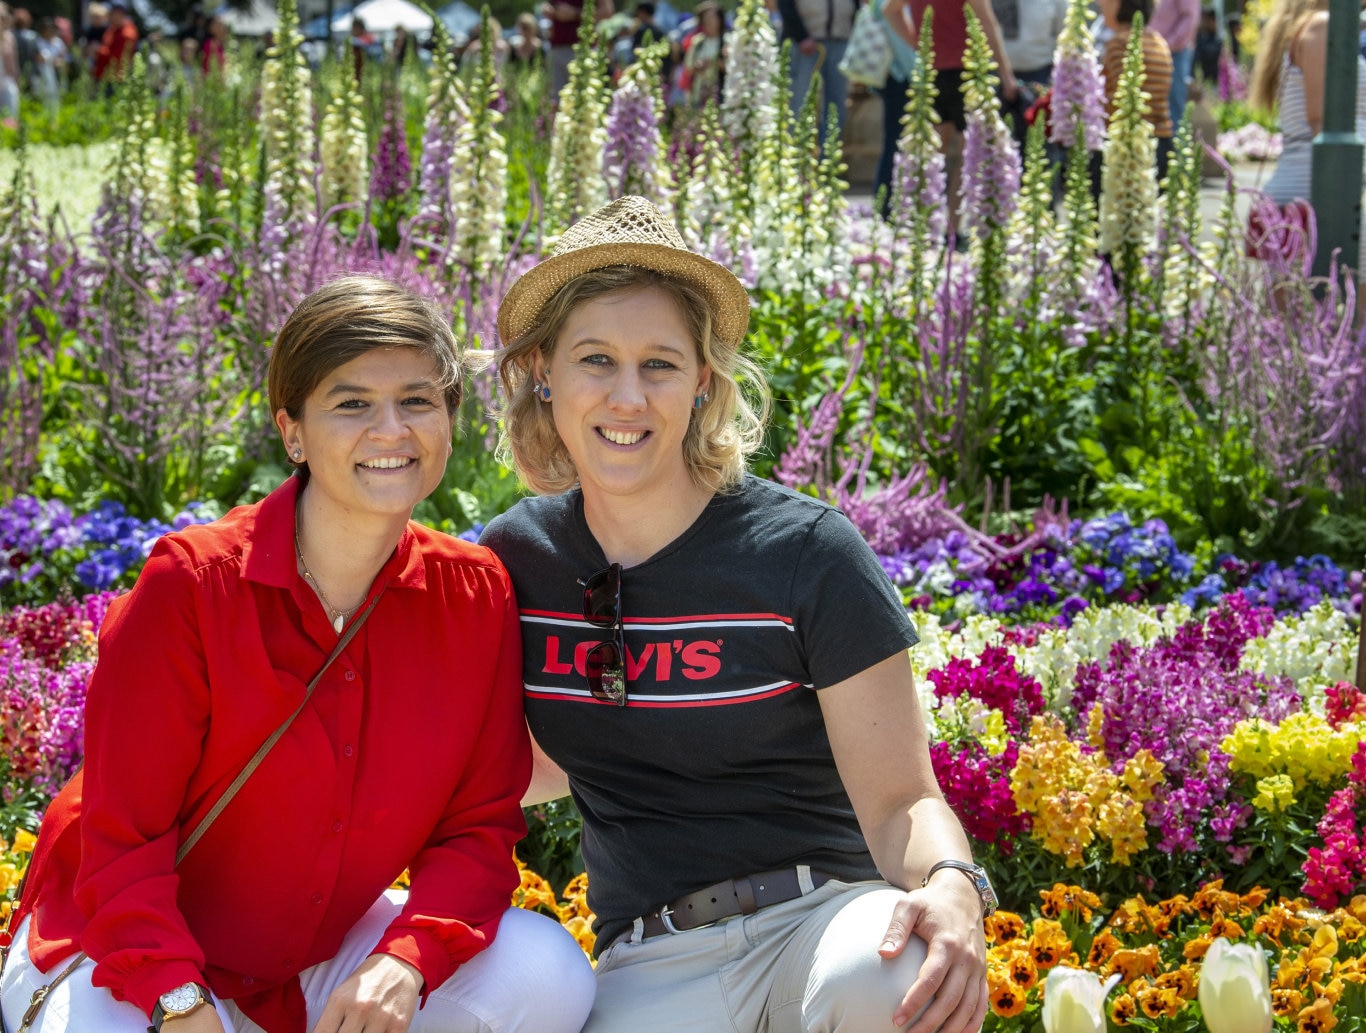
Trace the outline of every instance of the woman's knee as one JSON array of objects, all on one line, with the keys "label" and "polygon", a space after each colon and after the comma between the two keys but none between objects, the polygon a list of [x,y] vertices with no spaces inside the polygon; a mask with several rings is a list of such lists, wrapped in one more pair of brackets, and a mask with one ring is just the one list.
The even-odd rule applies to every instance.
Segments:
[{"label": "woman's knee", "polygon": [[860,895],[841,908],[824,930],[815,952],[802,1010],[805,1029],[813,1033],[860,1033],[867,1030],[891,1027],[891,1016],[917,978],[928,951],[924,941],[913,935],[904,950],[894,958],[884,958],[877,952],[901,892],[889,889]]},{"label": "woman's knee", "polygon": [[454,976],[430,996],[480,1018],[485,1029],[545,1033],[579,1033],[593,1005],[595,982],[591,964],[573,937],[556,922],[544,916],[513,907],[503,917],[493,944],[459,969]]}]

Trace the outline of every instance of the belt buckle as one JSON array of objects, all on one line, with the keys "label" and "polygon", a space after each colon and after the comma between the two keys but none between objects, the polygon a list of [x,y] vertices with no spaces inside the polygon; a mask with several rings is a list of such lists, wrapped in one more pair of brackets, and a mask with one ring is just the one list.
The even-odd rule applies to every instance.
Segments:
[{"label": "belt buckle", "polygon": [[673,935],[680,934],[684,930],[679,930],[674,924],[671,917],[673,913],[671,906],[666,904],[659,909],[658,914],[662,923],[668,932]]}]

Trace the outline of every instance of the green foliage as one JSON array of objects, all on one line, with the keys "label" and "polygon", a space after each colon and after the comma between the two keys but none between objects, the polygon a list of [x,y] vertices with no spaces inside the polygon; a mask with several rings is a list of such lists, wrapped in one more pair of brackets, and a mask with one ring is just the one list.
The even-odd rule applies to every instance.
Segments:
[{"label": "green foliage", "polygon": [[580,849],[581,817],[571,798],[564,798],[523,809],[528,826],[528,834],[516,847],[517,856],[528,868],[543,876],[553,887],[563,887],[574,877],[585,871]]}]

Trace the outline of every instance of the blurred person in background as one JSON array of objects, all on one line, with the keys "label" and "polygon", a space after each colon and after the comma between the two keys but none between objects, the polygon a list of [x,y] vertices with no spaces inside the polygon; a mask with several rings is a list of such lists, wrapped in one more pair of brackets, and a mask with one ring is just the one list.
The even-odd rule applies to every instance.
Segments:
[{"label": "blurred person in background", "polygon": [[1223,51],[1223,41],[1219,28],[1218,15],[1214,8],[1209,7],[1202,9],[1200,25],[1194,43],[1195,59],[1195,67],[1207,84],[1214,86],[1218,84],[1220,59]]},{"label": "blurred person in background", "polygon": [[[504,36],[500,22],[490,15],[489,22],[492,39],[494,64],[496,69],[501,69],[505,63],[510,52],[510,45]],[[475,30],[461,56],[460,62],[462,67],[469,68],[478,65],[481,48],[481,37],[479,32]]]},{"label": "blurred person in background", "polygon": [[[1255,109],[1278,114],[1284,144],[1274,170],[1262,189],[1275,204],[1292,213],[1298,207],[1304,214],[1299,218],[1307,223],[1307,201],[1311,193],[1312,145],[1322,128],[1324,105],[1329,20],[1327,0],[1277,0],[1263,29],[1251,79],[1249,101]],[[1356,133],[1366,137],[1366,58],[1357,57]],[[1356,263],[1358,282],[1366,265],[1366,234],[1362,234],[1360,254],[1342,258],[1347,264]],[[1254,257],[1269,257],[1259,252],[1268,242],[1252,239],[1247,242]],[[1287,248],[1302,246],[1296,241],[1290,241]]]},{"label": "blurred person in background", "polygon": [[221,16],[215,15],[209,19],[207,35],[200,49],[200,57],[201,69],[206,77],[215,73],[220,75],[225,71],[227,45],[230,38],[230,30],[225,20]]},{"label": "blurred person in background", "polygon": [[[546,0],[541,7],[541,12],[550,21],[549,44],[549,54],[550,86],[552,103],[557,105],[560,92],[568,82],[568,67],[573,55],[573,49],[578,37],[586,0]],[[595,20],[599,22],[612,16],[614,9],[613,0],[593,0]]]},{"label": "blurred person in background", "polygon": [[702,0],[694,10],[700,29],[689,38],[684,57],[684,66],[687,78],[690,104],[699,110],[709,102],[719,103],[724,80],[725,60],[725,27],[723,15],[714,0]]},{"label": "blurred person in background", "polygon": [[19,66],[17,45],[13,27],[13,15],[7,4],[0,0],[0,115],[18,119],[20,97],[19,84]]},{"label": "blurred person in background", "polygon": [[1017,80],[1044,88],[1050,86],[1055,45],[1064,25],[1068,0],[993,0],[992,6],[1000,27],[1004,49]]},{"label": "blurred person in background", "polygon": [[93,71],[96,81],[108,83],[123,78],[138,46],[139,34],[123,0],[115,0],[108,6],[108,25],[104,32],[100,45],[96,52]]},{"label": "blurred person in background", "polygon": [[1188,93],[1189,82],[1193,69],[1195,40],[1199,28],[1201,7],[1200,0],[1158,0],[1149,19],[1145,16],[1145,21],[1166,42],[1170,55],[1172,67],[1171,80],[1167,96],[1169,104],[1169,116],[1173,126],[1179,126],[1184,116]]},{"label": "blurred person in background", "polygon": [[19,73],[18,78],[21,91],[30,90],[37,63],[37,43],[38,37],[32,26],[32,16],[26,8],[13,8],[12,14]]},{"label": "blurred person in background", "polygon": [[944,153],[949,204],[950,232],[956,241],[960,216],[962,151],[966,119],[962,91],[963,57],[967,44],[967,27],[965,10],[970,8],[981,24],[998,66],[1001,96],[1007,107],[1015,106],[1019,98],[1019,88],[1002,39],[1001,30],[989,0],[967,0],[966,4],[953,0],[909,0],[917,37],[927,11],[933,8],[932,35],[937,96],[934,105],[941,121],[936,127]]},{"label": "blurred person in background", "polygon": [[509,59],[515,63],[526,64],[544,61],[544,42],[541,37],[538,21],[535,14],[529,11],[524,11],[518,15],[515,24],[515,31],[510,40],[510,50]]},{"label": "blurred person in background", "polygon": [[38,61],[33,83],[34,92],[50,110],[56,109],[65,85],[68,64],[70,60],[70,51],[60,36],[55,20],[51,17],[40,18],[38,29]]},{"label": "blurred person in background", "polygon": [[818,115],[820,122],[820,139],[823,147],[826,138],[829,109],[833,106],[837,122],[836,129],[842,139],[848,105],[848,82],[837,68],[844,57],[857,5],[856,0],[777,0],[782,25],[780,41],[791,42],[791,104],[794,113],[799,112],[811,88],[815,74],[819,72],[823,85]]}]

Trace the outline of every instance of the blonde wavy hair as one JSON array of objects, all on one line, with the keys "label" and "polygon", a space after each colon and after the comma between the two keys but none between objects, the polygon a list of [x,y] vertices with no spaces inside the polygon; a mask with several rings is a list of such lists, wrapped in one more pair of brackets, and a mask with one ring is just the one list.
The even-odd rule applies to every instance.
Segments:
[{"label": "blonde wavy hair", "polygon": [[539,494],[557,494],[569,490],[579,481],[576,467],[554,424],[550,407],[534,396],[533,365],[538,352],[547,364],[553,355],[558,336],[572,311],[583,303],[614,294],[650,288],[661,289],[675,302],[704,362],[711,370],[708,402],[694,411],[683,444],[684,461],[695,484],[709,492],[724,492],[739,485],[750,457],[761,446],[772,399],[762,370],[735,345],[726,344],[713,333],[714,314],[707,296],[690,282],[647,269],[617,265],[593,270],[568,282],[544,305],[533,329],[507,345],[496,360],[505,400],[500,412],[499,458],[511,464],[524,484]]},{"label": "blonde wavy hair", "polygon": [[1278,102],[1283,60],[1292,42],[1313,15],[1328,9],[1328,0],[1277,0],[1271,14],[1262,28],[1250,86],[1249,99],[1252,106],[1267,112],[1275,111]]}]

